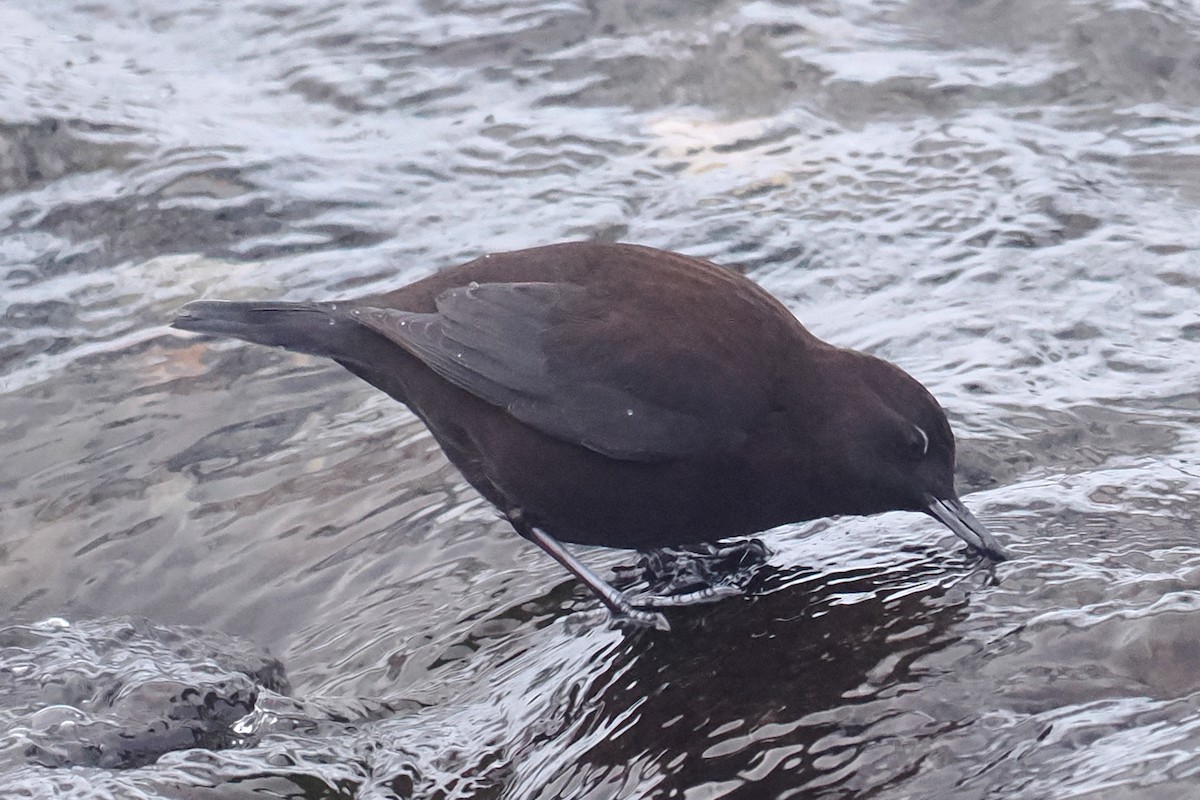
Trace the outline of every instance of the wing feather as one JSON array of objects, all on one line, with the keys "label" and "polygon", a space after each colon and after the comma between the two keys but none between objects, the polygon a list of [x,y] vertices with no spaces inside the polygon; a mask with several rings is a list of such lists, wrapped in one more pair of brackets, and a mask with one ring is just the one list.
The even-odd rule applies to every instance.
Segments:
[{"label": "wing feather", "polygon": [[688,351],[685,343],[663,342],[661,347],[646,345],[625,349],[596,346],[607,335],[620,334],[584,289],[571,283],[480,283],[449,289],[437,297],[435,314],[365,306],[351,311],[362,323],[405,349],[445,379],[545,433],[621,460],[656,461],[683,457],[733,446],[743,439],[753,404],[724,384],[721,368],[692,353],[692,364],[661,363]]}]

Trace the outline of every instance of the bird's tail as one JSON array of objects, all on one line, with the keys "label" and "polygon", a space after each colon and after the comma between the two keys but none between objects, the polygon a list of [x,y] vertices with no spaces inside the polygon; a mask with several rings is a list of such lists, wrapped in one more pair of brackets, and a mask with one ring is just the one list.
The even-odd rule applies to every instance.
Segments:
[{"label": "bird's tail", "polygon": [[317,303],[253,302],[197,301],[182,307],[170,325],[178,329],[202,333],[235,337],[247,341],[313,355],[337,358],[345,356],[349,339],[361,334],[361,328],[338,313],[336,304]]}]

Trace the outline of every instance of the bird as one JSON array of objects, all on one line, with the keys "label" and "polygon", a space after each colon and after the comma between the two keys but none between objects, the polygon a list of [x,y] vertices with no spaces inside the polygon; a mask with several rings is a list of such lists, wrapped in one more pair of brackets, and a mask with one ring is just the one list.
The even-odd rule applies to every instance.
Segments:
[{"label": "bird", "polygon": [[1002,561],[1011,555],[959,499],[954,487],[955,441],[946,413],[927,389],[902,369],[878,357],[827,343],[810,333],[780,301],[749,278],[709,261],[647,246],[622,243],[566,242],[486,255],[381,294],[314,302],[196,300],[180,309],[171,326],[327,358],[412,409],[468,483],[492,503],[520,535],[539,547],[593,591],[618,626],[670,628],[654,604],[632,601],[575,557],[566,544],[641,550],[714,542],[813,519],[904,510],[931,515],[987,559]]}]

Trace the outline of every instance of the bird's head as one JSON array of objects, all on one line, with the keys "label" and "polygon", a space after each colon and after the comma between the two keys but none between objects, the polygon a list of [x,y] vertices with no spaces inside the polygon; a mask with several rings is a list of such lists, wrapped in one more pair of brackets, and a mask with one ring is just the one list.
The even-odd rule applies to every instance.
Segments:
[{"label": "bird's head", "polygon": [[856,376],[853,382],[834,388],[841,393],[833,421],[837,434],[839,457],[834,479],[845,483],[839,494],[859,507],[850,513],[872,514],[892,510],[920,511],[933,516],[970,545],[994,560],[1004,560],[1010,555],[958,498],[954,486],[955,440],[944,410],[921,384],[898,367],[880,359],[844,349],[839,355],[857,361],[854,370],[841,372]]}]

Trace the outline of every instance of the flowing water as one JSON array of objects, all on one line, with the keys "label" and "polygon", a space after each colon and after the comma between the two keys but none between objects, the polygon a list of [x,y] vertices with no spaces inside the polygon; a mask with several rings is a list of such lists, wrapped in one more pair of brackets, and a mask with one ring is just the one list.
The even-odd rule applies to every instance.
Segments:
[{"label": "flowing water", "polygon": [[[1200,194],[1200,7],[1183,0],[916,0],[772,2],[640,0],[2,1],[0,29],[0,797],[155,798],[1194,798],[1200,793]],[[926,384],[948,410],[959,439],[960,488],[970,506],[1019,557],[989,569],[932,520],[908,513],[789,526],[763,536],[774,553],[741,597],[670,612],[672,632],[613,632],[595,620],[596,601],[511,529],[462,480],[411,413],[330,363],[269,349],[178,334],[165,327],[176,307],[195,298],[330,298],[386,289],[486,252],[578,238],[634,241],[717,259],[768,287],[820,337],[893,360]],[[631,553],[580,550],[602,572],[634,560]]]}]

